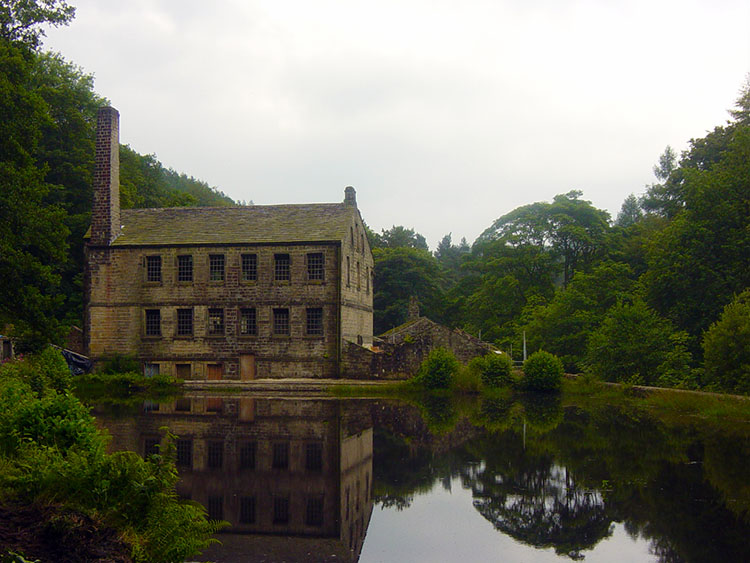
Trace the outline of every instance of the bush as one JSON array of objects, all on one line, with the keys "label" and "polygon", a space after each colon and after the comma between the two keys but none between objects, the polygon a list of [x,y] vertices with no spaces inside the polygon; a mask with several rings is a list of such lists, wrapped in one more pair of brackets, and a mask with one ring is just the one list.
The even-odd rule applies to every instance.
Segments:
[{"label": "bush", "polygon": [[481,371],[481,375],[482,383],[488,387],[500,387],[512,384],[512,362],[509,356],[505,354],[490,353],[485,356]]},{"label": "bush", "polygon": [[101,359],[97,371],[104,374],[140,373],[142,373],[140,362],[135,357],[122,354],[112,354]]},{"label": "bush", "polygon": [[5,363],[0,367],[0,377],[15,377],[28,384],[39,397],[46,391],[64,392],[70,388],[73,379],[65,360],[60,352],[52,347],[48,347],[40,352],[29,356],[22,360],[18,360]]},{"label": "bush", "polygon": [[436,348],[430,352],[426,359],[422,362],[417,375],[417,381],[427,389],[446,389],[450,387],[452,382],[453,376],[459,368],[460,364],[451,351],[444,348]]},{"label": "bush", "polygon": [[707,331],[704,336],[703,342],[705,365],[705,381],[711,387],[721,390],[742,393],[750,393],[750,288],[741,294],[725,307],[720,317]]},{"label": "bush", "polygon": [[562,379],[564,372],[562,361],[556,356],[544,351],[538,351],[534,353],[524,362],[523,367],[524,376],[522,382],[523,387],[529,390],[536,391],[552,391],[557,390],[561,387]]}]

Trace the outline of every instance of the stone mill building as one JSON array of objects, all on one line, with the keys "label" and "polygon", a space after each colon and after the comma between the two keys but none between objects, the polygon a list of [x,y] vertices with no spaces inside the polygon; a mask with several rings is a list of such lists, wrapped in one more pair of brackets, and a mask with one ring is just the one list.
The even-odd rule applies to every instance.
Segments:
[{"label": "stone mill building", "polygon": [[88,355],[95,361],[112,354],[135,355],[143,364],[145,373],[170,373],[184,379],[237,379],[296,377],[319,378],[345,377],[355,351],[372,346],[373,292],[373,261],[353,188],[346,187],[343,203],[193,208],[119,209],[119,114],[113,107],[100,108],[97,130],[92,223],[86,242],[85,301],[85,342]]}]

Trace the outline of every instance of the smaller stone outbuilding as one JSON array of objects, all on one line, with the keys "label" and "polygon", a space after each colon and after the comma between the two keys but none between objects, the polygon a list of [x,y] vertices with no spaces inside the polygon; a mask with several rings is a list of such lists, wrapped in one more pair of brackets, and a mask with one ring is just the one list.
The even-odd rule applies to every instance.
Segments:
[{"label": "smaller stone outbuilding", "polygon": [[415,374],[422,362],[433,349],[441,347],[450,350],[460,362],[466,363],[475,357],[484,355],[498,350],[494,346],[460,329],[453,329],[435,322],[426,317],[421,317],[410,312],[410,320],[374,339],[373,350],[364,349],[351,346],[344,349],[348,363],[346,367],[349,377],[365,378],[405,379]]}]

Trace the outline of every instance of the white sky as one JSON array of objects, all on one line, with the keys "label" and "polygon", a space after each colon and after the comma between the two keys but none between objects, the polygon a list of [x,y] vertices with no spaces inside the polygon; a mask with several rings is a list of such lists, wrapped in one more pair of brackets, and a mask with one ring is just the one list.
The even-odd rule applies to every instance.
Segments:
[{"label": "white sky", "polygon": [[750,0],[587,0],[466,0],[292,1],[212,0],[70,0],[78,14],[69,27],[48,30],[45,48],[58,51],[96,77],[96,90],[121,112],[121,141],[142,153],[155,153],[164,165],[206,181],[234,198],[262,204],[342,201],[344,187],[353,184],[364,219],[375,231],[401,224],[424,234],[433,249],[443,235],[452,231],[454,243],[464,236],[471,242],[497,218],[516,207],[579,188],[594,205],[616,215],[624,198],[655,181],[651,170],[667,144],[680,151],[693,139],[725,122],[750,69]]}]

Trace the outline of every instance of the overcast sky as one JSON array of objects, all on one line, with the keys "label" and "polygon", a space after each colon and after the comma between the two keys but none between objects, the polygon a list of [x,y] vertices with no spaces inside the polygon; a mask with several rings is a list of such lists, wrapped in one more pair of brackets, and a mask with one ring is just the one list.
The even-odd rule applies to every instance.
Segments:
[{"label": "overcast sky", "polygon": [[354,185],[363,219],[376,231],[402,224],[424,234],[433,249],[443,235],[452,231],[454,243],[466,236],[470,243],[497,218],[516,207],[577,188],[587,200],[616,216],[625,197],[655,181],[652,168],[667,145],[683,151],[689,141],[725,122],[750,69],[750,0],[615,1],[611,0],[375,1],[127,0],[70,0],[78,12],[69,27],[49,30],[44,44],[96,76],[95,89],[121,112],[121,141],[141,153],[155,153],[164,165],[206,181],[234,198],[261,204],[341,201],[345,185]]}]

